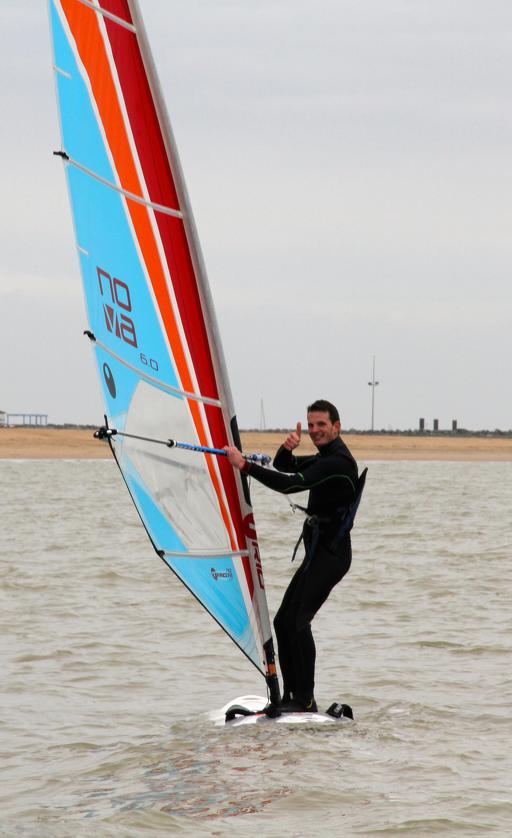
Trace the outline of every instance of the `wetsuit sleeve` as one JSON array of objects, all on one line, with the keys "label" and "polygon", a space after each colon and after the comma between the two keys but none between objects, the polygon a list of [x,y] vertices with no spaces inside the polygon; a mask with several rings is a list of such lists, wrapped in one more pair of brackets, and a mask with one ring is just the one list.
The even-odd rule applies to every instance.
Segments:
[{"label": "wetsuit sleeve", "polygon": [[254,463],[249,463],[246,473],[267,487],[284,494],[291,494],[306,491],[328,481],[332,483],[333,487],[346,493],[347,500],[352,500],[356,489],[353,478],[353,468],[350,462],[344,458],[334,457],[324,459],[318,458],[305,469],[294,474],[283,474],[269,470]]},{"label": "wetsuit sleeve", "polygon": [[317,459],[317,455],[301,456],[297,457],[283,445],[278,450],[273,461],[274,468],[281,472],[291,474],[297,472],[310,463]]}]

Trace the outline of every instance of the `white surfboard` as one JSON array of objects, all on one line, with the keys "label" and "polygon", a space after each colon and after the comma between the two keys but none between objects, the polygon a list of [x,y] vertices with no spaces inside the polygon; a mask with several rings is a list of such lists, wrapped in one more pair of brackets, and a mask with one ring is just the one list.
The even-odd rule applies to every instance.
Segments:
[{"label": "white surfboard", "polygon": [[[273,724],[273,723],[290,725],[305,724],[309,725],[324,724],[344,724],[349,723],[353,724],[353,720],[344,716],[336,718],[323,712],[285,713],[276,718],[269,718],[265,713],[258,713],[268,702],[266,697],[251,695],[246,695],[235,698],[221,708],[210,713],[210,718],[216,726],[237,727],[245,725],[266,724]],[[239,705],[255,712],[255,715],[243,716],[237,716],[231,721],[226,723],[225,718],[227,710],[234,705]]]}]

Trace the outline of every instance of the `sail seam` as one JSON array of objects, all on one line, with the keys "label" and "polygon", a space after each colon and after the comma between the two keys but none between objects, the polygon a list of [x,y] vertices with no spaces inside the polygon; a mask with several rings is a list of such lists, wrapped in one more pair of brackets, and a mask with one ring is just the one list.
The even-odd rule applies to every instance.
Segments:
[{"label": "sail seam", "polygon": [[105,17],[133,33],[136,34],[136,29],[134,25],[124,20],[113,13],[105,10],[98,6],[90,0],[79,0],[80,3],[90,8],[97,13]]},{"label": "sail seam", "polygon": [[162,552],[165,556],[172,557],[196,559],[230,558],[248,556],[248,550],[236,551],[223,550],[221,551],[209,551],[205,550],[196,552],[192,550],[190,551],[171,551],[163,550]]},{"label": "sail seam", "polygon": [[128,362],[114,352],[102,342],[96,339],[95,346],[99,347],[108,354],[124,366],[136,373],[139,377],[164,389],[171,393],[193,400],[217,407],[222,407],[221,401],[215,399],[188,392],[174,387],[161,381],[155,377],[149,375]]},{"label": "sail seam", "polygon": [[72,74],[67,71],[66,71],[59,67],[55,64],[53,64],[53,70],[57,73],[70,80],[73,78]]},{"label": "sail seam", "polygon": [[68,156],[66,162],[73,166],[104,185],[121,194],[128,199],[162,213],[181,219],[183,218],[183,214],[179,211],[148,200],[120,187],[99,175],[72,158]]}]

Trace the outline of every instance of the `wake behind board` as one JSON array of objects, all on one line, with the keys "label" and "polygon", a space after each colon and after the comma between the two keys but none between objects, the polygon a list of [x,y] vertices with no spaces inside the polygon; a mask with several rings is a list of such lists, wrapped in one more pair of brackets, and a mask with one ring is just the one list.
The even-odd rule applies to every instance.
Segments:
[{"label": "wake behind board", "polygon": [[[267,699],[261,696],[247,695],[236,698],[221,708],[210,713],[210,719],[218,726],[237,727],[247,725],[274,723],[290,725],[306,724],[310,726],[318,724],[343,724],[354,721],[349,717],[342,715],[338,717],[325,712],[284,713],[276,718],[269,718],[264,712],[259,712],[267,703]],[[235,715],[232,720],[226,722],[226,714],[232,707],[241,707],[252,713],[251,715]],[[334,707],[346,707],[346,705],[330,705]]]}]

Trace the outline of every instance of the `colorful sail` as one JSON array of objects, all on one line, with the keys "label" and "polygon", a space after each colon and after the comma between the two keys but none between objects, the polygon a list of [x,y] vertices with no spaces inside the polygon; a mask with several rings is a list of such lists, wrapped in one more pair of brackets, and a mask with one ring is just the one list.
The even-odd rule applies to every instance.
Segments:
[{"label": "colorful sail", "polygon": [[[240,441],[206,276],[180,166],[137,5],[133,0],[49,0],[56,82],[61,115],[62,149],[71,201],[89,323],[88,331],[94,348],[109,426],[136,437],[164,439],[170,437],[217,449]],[[130,437],[114,436],[110,442],[131,495],[156,551],[265,676],[275,679],[270,624],[253,515],[245,477],[234,471],[225,458],[173,449]]]}]

